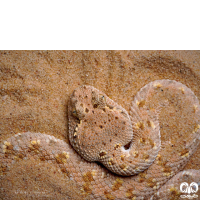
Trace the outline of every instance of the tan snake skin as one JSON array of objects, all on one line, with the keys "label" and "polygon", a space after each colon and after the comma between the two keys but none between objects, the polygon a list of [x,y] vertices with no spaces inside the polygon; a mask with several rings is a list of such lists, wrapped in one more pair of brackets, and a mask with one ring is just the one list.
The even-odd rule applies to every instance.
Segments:
[{"label": "tan snake skin", "polygon": [[200,170],[190,170],[179,172],[185,165],[198,146],[200,137],[200,108],[198,99],[191,90],[184,85],[178,82],[169,80],[157,80],[146,85],[137,93],[131,107],[130,116],[126,110],[110,99],[107,95],[91,86],[82,86],[76,89],[72,95],[68,106],[69,128],[69,138],[71,145],[52,136],[42,133],[33,133],[29,132],[18,134],[8,139],[2,144],[0,150],[1,170],[3,176],[8,171],[13,162],[18,162],[22,159],[34,159],[46,162],[57,164],[59,169],[78,184],[78,188],[86,199],[122,199],[180,199],[182,194],[179,189],[181,183],[189,181],[193,182],[200,183]]}]

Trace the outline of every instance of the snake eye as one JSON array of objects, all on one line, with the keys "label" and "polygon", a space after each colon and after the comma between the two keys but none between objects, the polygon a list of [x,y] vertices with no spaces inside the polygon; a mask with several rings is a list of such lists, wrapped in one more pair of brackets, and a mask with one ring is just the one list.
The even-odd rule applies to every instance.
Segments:
[{"label": "snake eye", "polygon": [[105,101],[105,99],[104,95],[98,95],[98,101],[103,102]]},{"label": "snake eye", "polygon": [[101,96],[102,103],[106,104],[106,99],[104,95]]},{"label": "snake eye", "polygon": [[75,109],[72,111],[73,116],[75,116],[77,118],[78,117],[77,112]]}]

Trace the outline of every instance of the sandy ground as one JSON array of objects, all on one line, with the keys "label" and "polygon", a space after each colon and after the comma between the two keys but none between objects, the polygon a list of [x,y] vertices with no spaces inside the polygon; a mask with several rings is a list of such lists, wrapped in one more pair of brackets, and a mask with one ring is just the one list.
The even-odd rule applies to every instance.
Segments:
[{"label": "sandy ground", "polygon": [[[131,102],[139,89],[150,82],[159,79],[170,79],[178,81],[184,84],[191,89],[200,101],[200,51],[0,51],[0,143],[19,132],[39,132],[48,134],[64,140],[68,142],[67,134],[68,130],[67,109],[67,104],[70,95],[74,89],[83,84],[91,85],[106,93],[112,99],[129,111]],[[47,164],[35,163],[34,164],[26,162],[14,167],[19,173],[17,177],[12,178],[12,173],[6,177],[12,181],[12,186],[16,192],[19,187],[26,186],[25,182],[20,182],[26,174],[29,189],[33,187],[41,187],[45,190],[53,191],[58,196],[44,197],[40,199],[66,198],[66,192],[70,198],[72,195],[76,200],[81,196],[73,190],[74,184],[69,181],[65,189],[59,189],[59,181],[62,182],[64,178],[61,174],[57,173],[58,179],[54,180],[53,175],[56,169],[49,172]],[[200,147],[197,151],[184,169],[200,169]],[[35,183],[34,177],[39,174],[37,170],[38,165],[41,170],[41,179],[42,187]],[[4,188],[11,187],[4,179],[0,186]],[[25,198],[25,194],[18,191],[19,198]]]}]

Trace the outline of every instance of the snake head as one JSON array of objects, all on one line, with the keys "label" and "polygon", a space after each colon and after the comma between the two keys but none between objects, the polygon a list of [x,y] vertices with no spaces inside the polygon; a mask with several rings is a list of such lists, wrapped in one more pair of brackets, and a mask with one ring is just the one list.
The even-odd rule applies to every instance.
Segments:
[{"label": "snake head", "polygon": [[84,108],[85,107],[83,103],[81,103],[76,100],[72,99],[72,107],[73,105],[72,114],[73,116],[78,119],[81,120],[85,117],[85,113]]},{"label": "snake head", "polygon": [[104,94],[99,94],[95,91],[92,91],[92,97],[91,102],[94,108],[99,108],[100,109],[105,108],[106,104],[106,99]]}]

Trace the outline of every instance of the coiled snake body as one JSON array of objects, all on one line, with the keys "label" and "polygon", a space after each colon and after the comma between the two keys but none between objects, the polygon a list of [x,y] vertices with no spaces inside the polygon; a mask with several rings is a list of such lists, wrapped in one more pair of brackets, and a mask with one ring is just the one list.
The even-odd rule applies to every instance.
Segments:
[{"label": "coiled snake body", "polygon": [[2,165],[8,169],[11,164],[10,160],[22,159],[32,157],[45,161],[56,163],[63,173],[67,173],[71,180],[75,181],[84,197],[88,199],[170,199],[178,199],[181,194],[179,189],[181,182],[193,181],[199,183],[200,181],[200,170],[190,170],[179,172],[185,165],[198,146],[200,137],[200,108],[198,99],[190,89],[184,85],[178,82],[170,80],[157,80],[146,85],[137,93],[131,107],[129,116],[127,111],[112,100],[107,95],[91,86],[81,86],[74,91],[70,99],[68,107],[69,127],[69,138],[71,145],[50,135],[45,134],[28,132],[21,134],[20,133],[8,139],[1,145],[0,154]]}]

